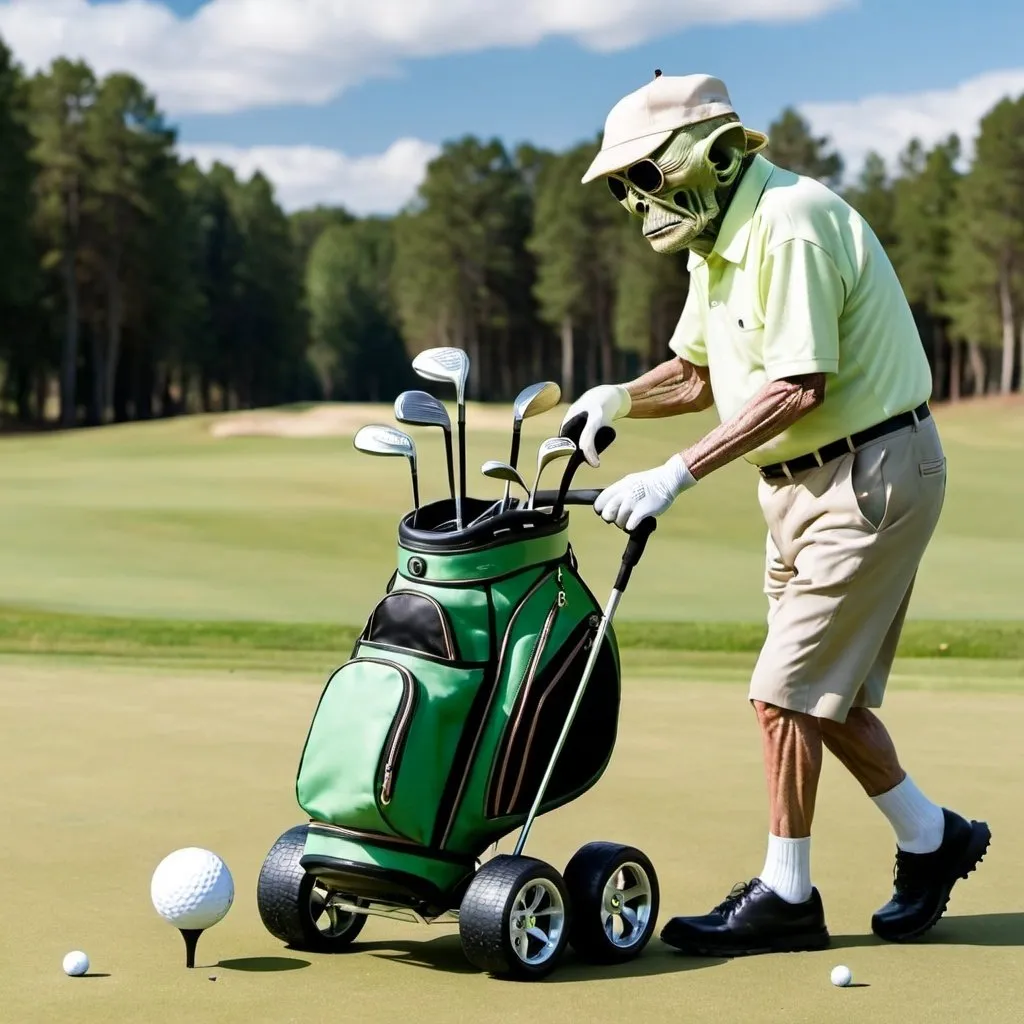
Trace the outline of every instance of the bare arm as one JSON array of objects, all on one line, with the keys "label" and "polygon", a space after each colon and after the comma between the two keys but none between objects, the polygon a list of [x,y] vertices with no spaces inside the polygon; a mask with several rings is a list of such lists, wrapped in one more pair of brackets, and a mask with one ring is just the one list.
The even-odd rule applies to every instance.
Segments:
[{"label": "bare arm", "polygon": [[681,454],[683,459],[695,479],[699,480],[713,471],[746,454],[790,427],[809,412],[821,405],[824,399],[826,374],[818,373],[773,381],[765,386],[738,414],[718,427]]},{"label": "bare arm", "polygon": [[697,366],[677,357],[659,365],[625,386],[633,402],[628,417],[635,419],[658,418],[705,410],[714,402],[708,369]]}]

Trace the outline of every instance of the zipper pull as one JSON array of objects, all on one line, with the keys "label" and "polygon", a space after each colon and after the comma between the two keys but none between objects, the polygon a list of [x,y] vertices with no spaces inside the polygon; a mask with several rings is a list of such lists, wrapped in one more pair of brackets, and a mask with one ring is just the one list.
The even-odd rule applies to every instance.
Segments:
[{"label": "zipper pull", "polygon": [[557,570],[557,576],[556,576],[558,588],[557,602],[557,606],[561,608],[565,607],[567,599],[565,592],[562,585],[562,568],[560,565]]},{"label": "zipper pull", "polygon": [[390,804],[393,770],[393,764],[390,762],[385,765],[383,781],[381,793],[381,803],[385,806]]}]

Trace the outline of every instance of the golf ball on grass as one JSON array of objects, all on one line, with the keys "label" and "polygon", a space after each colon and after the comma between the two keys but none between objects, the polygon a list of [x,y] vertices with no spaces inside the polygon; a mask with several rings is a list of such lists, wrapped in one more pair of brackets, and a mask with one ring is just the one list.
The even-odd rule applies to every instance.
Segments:
[{"label": "golf ball on grass", "polygon": [[163,859],[154,872],[151,882],[151,899],[158,914],[180,930],[206,930],[222,920],[232,906],[234,895],[234,886],[231,874],[223,860],[211,851],[194,847],[176,850]]},{"label": "golf ball on grass", "polygon": [[74,977],[82,976],[88,971],[90,964],[88,956],[83,951],[72,951],[65,956],[62,963],[63,969],[66,975]]},{"label": "golf ball on grass", "polygon": [[846,965],[838,965],[832,969],[831,976],[831,981],[834,986],[841,987],[845,987],[849,985],[852,979],[852,972]]}]

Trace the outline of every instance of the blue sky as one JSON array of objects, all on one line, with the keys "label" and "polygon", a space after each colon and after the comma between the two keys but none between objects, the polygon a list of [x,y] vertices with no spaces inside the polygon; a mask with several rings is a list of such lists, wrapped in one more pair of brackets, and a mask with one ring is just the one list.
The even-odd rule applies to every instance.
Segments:
[{"label": "blue sky", "polygon": [[[156,0],[103,0],[0,0],[0,32],[27,66],[43,64],[59,52],[84,56],[102,72],[125,66],[151,84],[179,131],[182,148],[203,160],[224,158],[246,173],[260,165],[276,182],[285,205],[338,200],[359,210],[393,209],[408,198],[430,156],[445,139],[468,133],[561,148],[594,135],[612,103],[662,69],[668,74],[705,71],[724,78],[741,116],[750,126],[764,129],[786,104],[798,106],[821,134],[830,134],[856,172],[867,147],[891,157],[915,133],[931,142],[952,129],[971,136],[979,116],[1002,94],[1024,94],[1024,2],[990,0],[984,5],[945,0],[721,0],[713,5],[666,0],[436,0],[433,5],[399,0]],[[720,24],[692,24],[704,9],[717,12]]]}]

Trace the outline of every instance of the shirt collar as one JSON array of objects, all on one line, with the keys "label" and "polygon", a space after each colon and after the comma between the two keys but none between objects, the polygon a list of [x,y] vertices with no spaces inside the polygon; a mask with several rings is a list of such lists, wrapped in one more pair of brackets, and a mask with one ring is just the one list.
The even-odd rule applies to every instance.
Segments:
[{"label": "shirt collar", "polygon": [[[775,169],[774,165],[758,153],[741,180],[727,210],[712,253],[734,264],[740,263],[744,257],[749,240],[753,216]],[[688,261],[688,269],[692,270],[706,259],[691,251]]]}]

